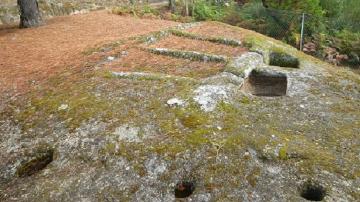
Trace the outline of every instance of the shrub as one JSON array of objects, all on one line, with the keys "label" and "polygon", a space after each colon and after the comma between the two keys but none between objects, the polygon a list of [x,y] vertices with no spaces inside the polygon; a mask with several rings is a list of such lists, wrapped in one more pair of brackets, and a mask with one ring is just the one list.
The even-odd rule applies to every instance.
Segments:
[{"label": "shrub", "polygon": [[130,7],[123,6],[121,7],[117,7],[113,8],[111,12],[114,14],[121,15],[123,15],[130,14],[131,10]]},{"label": "shrub", "polygon": [[222,21],[226,14],[227,13],[234,9],[234,8],[238,6],[232,1],[224,2],[226,1],[212,1],[200,0],[195,2],[194,9],[193,17],[197,20],[201,21],[205,20]]},{"label": "shrub", "polygon": [[360,67],[360,58],[359,60],[360,54],[360,33],[354,33],[347,30],[343,30],[343,31],[337,33],[335,37],[333,46],[339,49],[341,54],[345,54],[349,56],[349,60],[345,62],[347,65]]},{"label": "shrub", "polygon": [[206,1],[202,0],[198,1],[197,0],[194,6],[194,12],[193,16],[194,16],[196,20],[218,20],[221,18],[222,14],[222,9],[217,7],[216,5],[212,5],[212,4]]},{"label": "shrub", "polygon": [[157,16],[159,15],[159,11],[146,4],[144,5],[140,5],[126,6],[116,7],[112,9],[112,13],[114,14],[121,15],[132,15],[141,17],[145,16],[150,16],[152,17]]}]

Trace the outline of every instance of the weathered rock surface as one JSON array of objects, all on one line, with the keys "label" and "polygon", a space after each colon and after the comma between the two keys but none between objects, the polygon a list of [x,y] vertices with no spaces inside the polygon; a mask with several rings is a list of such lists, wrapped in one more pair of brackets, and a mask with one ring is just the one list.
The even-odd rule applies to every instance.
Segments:
[{"label": "weathered rock surface", "polygon": [[[34,92],[9,103],[0,113],[0,201],[175,201],[175,189],[180,182],[192,182],[196,185],[193,192],[185,201],[304,201],[310,181],[317,189],[318,197],[324,197],[324,201],[360,201],[360,92],[360,77],[350,72],[330,67],[280,43],[258,36],[262,40],[258,49],[274,46],[281,47],[301,60],[299,69],[269,66],[264,62],[263,55],[251,52],[236,58],[223,72],[204,79],[198,79],[146,72],[126,72],[114,73],[101,70],[86,72],[79,78],[66,82],[68,88],[60,88],[56,79],[45,88],[41,86]],[[260,71],[279,72],[287,76],[287,94],[282,96],[257,96],[243,91],[241,87],[253,70]],[[54,150],[52,162],[26,177],[20,177],[16,175],[21,165],[32,160],[40,148],[49,148]]]},{"label": "weathered rock surface", "polygon": [[[102,9],[107,7],[111,7],[128,4],[130,2],[123,0],[89,0],[85,1],[71,0],[38,0],[40,10],[43,16],[50,17],[54,16],[83,14],[88,12],[92,10]],[[0,4],[0,23],[5,24],[12,24],[19,21],[19,14],[16,0],[2,0]],[[159,1],[153,0],[148,1],[151,2],[157,2]]]}]

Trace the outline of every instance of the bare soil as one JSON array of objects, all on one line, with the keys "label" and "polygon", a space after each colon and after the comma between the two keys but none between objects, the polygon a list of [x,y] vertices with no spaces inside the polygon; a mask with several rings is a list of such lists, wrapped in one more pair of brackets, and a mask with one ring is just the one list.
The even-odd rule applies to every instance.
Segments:
[{"label": "bare soil", "polygon": [[186,31],[192,33],[210,37],[222,37],[226,38],[240,40],[241,42],[244,38],[244,33],[241,32],[233,27],[230,26],[222,23],[212,22],[205,22],[207,23],[203,23],[199,26],[193,27]]},{"label": "bare soil", "polygon": [[170,74],[179,76],[198,77],[206,77],[217,73],[221,71],[225,67],[224,63],[207,62],[186,60],[186,59],[177,58],[166,56],[153,54],[135,47],[134,47],[127,50],[127,55],[122,56],[111,62],[105,65],[106,68],[115,71],[132,71],[153,72],[166,74]]},{"label": "bare soil", "polygon": [[82,52],[87,49],[96,45],[102,44],[121,39],[144,34],[163,29],[167,27],[174,26],[179,23],[162,20],[139,19],[132,17],[127,17],[110,14],[106,11],[97,11],[82,15],[56,17],[47,21],[45,26],[29,29],[19,29],[16,27],[0,27],[0,98],[24,92],[32,86],[44,81],[52,75],[69,68],[78,68],[85,64],[86,57]]}]

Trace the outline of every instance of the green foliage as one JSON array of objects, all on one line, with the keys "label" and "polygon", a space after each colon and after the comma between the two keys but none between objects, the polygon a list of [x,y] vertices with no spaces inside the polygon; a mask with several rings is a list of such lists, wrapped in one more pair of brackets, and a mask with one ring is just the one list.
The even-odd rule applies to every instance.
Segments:
[{"label": "green foliage", "polygon": [[271,8],[273,8],[283,10],[296,11],[300,13],[306,12],[304,13],[310,14],[314,16],[322,16],[323,14],[323,9],[320,4],[320,0],[303,0],[299,1],[287,0],[278,1],[280,0],[266,0],[266,4]]},{"label": "green foliage", "polygon": [[159,15],[159,11],[151,7],[150,5],[146,4],[144,5],[136,5],[126,6],[116,7],[112,9],[112,13],[114,14],[121,15],[132,15],[142,17],[148,15],[152,15],[157,16]]},{"label": "green foliage", "polygon": [[175,21],[179,22],[186,23],[194,22],[194,19],[190,16],[184,16],[177,14],[170,14],[170,16],[169,17],[165,16],[163,16],[163,19]]},{"label": "green foliage", "polygon": [[360,55],[360,33],[355,33],[351,32],[348,30],[342,30],[335,35],[338,40],[339,45],[338,46],[342,49],[344,53],[349,53],[352,51],[353,51]]},{"label": "green foliage", "polygon": [[354,66],[360,66],[360,58],[359,60],[360,52],[360,32],[356,33],[351,32],[347,30],[343,30],[341,31],[336,33],[336,34],[333,40],[334,44],[333,43],[334,46],[339,48],[341,52],[342,53],[348,55],[349,59],[346,63],[347,65]]},{"label": "green foliage", "polygon": [[339,5],[341,4],[342,0],[320,0],[320,4],[323,9],[324,9],[324,13],[325,17],[334,17],[339,15],[341,9],[339,9]]},{"label": "green foliage", "polygon": [[211,1],[199,0],[200,1],[196,1],[194,7],[194,12],[193,16],[194,16],[196,20],[201,20],[199,21],[208,20],[219,20],[223,17],[224,13],[224,9],[223,6],[212,3]]},{"label": "green foliage", "polygon": [[[253,30],[271,37],[281,40],[294,46],[299,48],[300,38],[300,30],[302,13],[305,13],[305,27],[304,25],[305,42],[311,42],[316,44],[316,51],[315,55],[322,58],[326,55],[325,51],[327,47],[332,47],[337,49],[339,53],[346,54],[349,58],[345,64],[355,66],[359,66],[359,44],[360,20],[360,9],[358,0],[350,0],[346,1],[336,0],[306,0],[298,1],[284,0],[280,1],[276,0],[267,0],[263,1],[257,0],[253,0],[240,7],[233,7],[225,12],[222,21],[229,24]],[[295,60],[291,60],[295,66],[297,65]]]},{"label": "green foliage", "polygon": [[320,3],[324,10],[324,15],[329,18],[329,23],[331,26],[330,28],[336,29],[338,31],[342,29],[346,29],[350,30],[354,32],[360,32],[360,5],[358,0],[348,0],[344,1],[340,0],[321,0],[321,2]]},{"label": "green foliage", "polygon": [[346,22],[346,28],[347,28],[355,32],[360,32],[360,4],[359,0],[349,0],[341,2],[343,3],[343,9],[341,13],[341,17],[345,20],[343,21]]},{"label": "green foliage", "polygon": [[[225,15],[223,19],[223,22],[233,25],[242,27],[253,30],[271,37],[282,40],[287,38],[291,36],[295,36],[296,34],[291,32],[294,30],[299,31],[295,28],[299,28],[298,14],[291,13],[285,12],[277,12],[273,10],[267,9],[263,6],[261,2],[255,2],[246,4],[242,7],[235,7],[229,10]],[[294,37],[291,38],[295,46],[297,41],[293,39]]]}]

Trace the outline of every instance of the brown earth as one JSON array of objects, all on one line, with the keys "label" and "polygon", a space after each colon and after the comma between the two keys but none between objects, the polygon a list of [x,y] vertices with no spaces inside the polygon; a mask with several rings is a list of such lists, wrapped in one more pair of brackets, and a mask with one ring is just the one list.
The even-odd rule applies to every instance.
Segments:
[{"label": "brown earth", "polygon": [[46,25],[37,28],[27,29],[20,29],[13,27],[0,27],[0,98],[7,97],[25,92],[33,85],[43,82],[48,78],[56,73],[68,68],[78,68],[85,64],[85,58],[88,57],[81,52],[95,46],[130,37],[144,34],[177,25],[178,23],[169,21],[161,20],[138,19],[133,17],[127,17],[110,14],[106,11],[97,11],[82,15],[58,17],[48,20]]},{"label": "brown earth", "polygon": [[217,73],[224,69],[225,63],[195,61],[167,56],[153,54],[143,50],[137,47],[131,47],[133,48],[125,49],[128,55],[121,56],[115,60],[104,65],[106,69],[110,69],[114,71],[131,71],[152,72],[175,75],[179,76],[196,77],[206,77]]},{"label": "brown earth", "polygon": [[[226,38],[239,40],[242,41],[247,33],[247,30],[239,28],[238,29],[235,27],[221,23],[213,22],[207,22],[192,28],[186,31],[192,33],[210,37],[222,37]],[[239,30],[241,29],[241,33]]]}]

